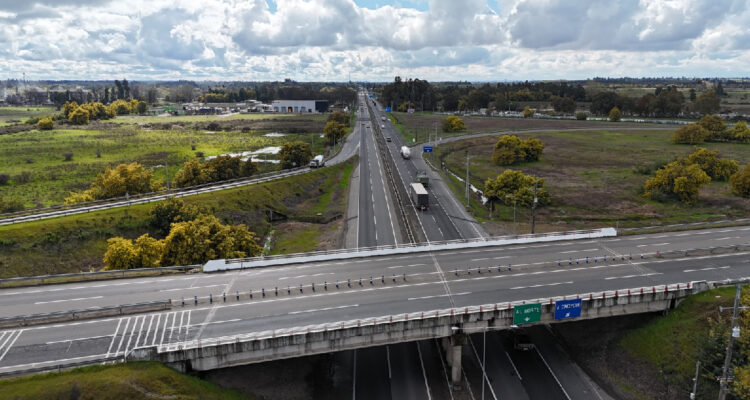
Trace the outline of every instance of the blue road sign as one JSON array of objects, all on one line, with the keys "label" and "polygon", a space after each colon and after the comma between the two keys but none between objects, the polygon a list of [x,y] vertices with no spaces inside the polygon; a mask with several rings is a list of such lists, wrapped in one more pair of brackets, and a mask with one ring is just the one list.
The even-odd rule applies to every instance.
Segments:
[{"label": "blue road sign", "polygon": [[388,107],[386,107],[385,111],[390,113],[392,109],[391,108],[389,105]]},{"label": "blue road sign", "polygon": [[555,312],[554,319],[563,319],[580,317],[582,300],[580,299],[574,299],[572,300],[563,300],[555,302]]},{"label": "blue road sign", "polygon": [[434,152],[433,151],[433,147],[431,146],[423,146],[423,152],[428,153]]}]

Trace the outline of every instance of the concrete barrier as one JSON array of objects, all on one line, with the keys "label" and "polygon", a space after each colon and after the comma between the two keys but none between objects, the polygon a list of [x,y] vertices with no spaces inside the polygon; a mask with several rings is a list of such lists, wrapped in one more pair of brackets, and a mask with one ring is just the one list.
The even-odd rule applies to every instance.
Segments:
[{"label": "concrete barrier", "polygon": [[527,243],[562,241],[593,238],[612,237],[617,235],[615,228],[603,228],[586,231],[560,232],[545,234],[515,236],[472,240],[466,240],[438,243],[424,243],[416,245],[388,246],[382,248],[364,249],[356,249],[345,251],[336,251],[321,253],[301,254],[289,257],[266,258],[262,257],[240,260],[228,260],[222,259],[210,261],[204,265],[203,272],[214,272],[237,269],[255,268],[300,263],[359,258],[388,255],[439,251],[455,249],[477,248]]},{"label": "concrete barrier", "polygon": [[670,259],[686,257],[693,257],[722,254],[735,253],[750,251],[750,243],[724,246],[678,250],[656,253],[655,257],[659,258]]},{"label": "concrete barrier", "polygon": [[103,317],[134,314],[165,310],[170,309],[172,305],[170,301],[158,301],[154,302],[141,303],[108,307],[100,307],[62,312],[29,315],[12,317],[0,318],[0,328],[10,328],[27,326],[51,324],[79,320],[93,319]]}]

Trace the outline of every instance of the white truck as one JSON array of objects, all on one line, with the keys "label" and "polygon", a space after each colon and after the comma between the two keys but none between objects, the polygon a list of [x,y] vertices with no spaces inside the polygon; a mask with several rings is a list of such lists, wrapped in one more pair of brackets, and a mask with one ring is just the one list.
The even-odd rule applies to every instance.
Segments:
[{"label": "white truck", "polygon": [[323,160],[323,155],[317,155],[311,160],[309,164],[310,168],[316,168],[323,167],[325,166],[325,162]]},{"label": "white truck", "polygon": [[410,149],[406,146],[402,146],[400,152],[401,155],[403,159],[409,159],[410,157]]}]

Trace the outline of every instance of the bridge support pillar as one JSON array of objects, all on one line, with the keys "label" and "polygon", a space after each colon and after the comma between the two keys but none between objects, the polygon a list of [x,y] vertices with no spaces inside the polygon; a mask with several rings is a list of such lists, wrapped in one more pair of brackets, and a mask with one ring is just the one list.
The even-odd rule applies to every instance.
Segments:
[{"label": "bridge support pillar", "polygon": [[443,338],[442,345],[446,355],[446,360],[451,369],[451,382],[455,389],[461,389],[461,377],[462,369],[461,365],[462,351],[462,346],[464,342],[464,335],[460,334],[456,334],[452,336]]}]

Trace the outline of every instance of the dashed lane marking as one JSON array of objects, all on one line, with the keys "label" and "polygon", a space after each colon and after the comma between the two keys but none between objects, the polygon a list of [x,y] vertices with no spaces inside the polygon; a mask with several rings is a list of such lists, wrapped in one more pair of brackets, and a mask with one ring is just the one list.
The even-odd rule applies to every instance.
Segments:
[{"label": "dashed lane marking", "polygon": [[36,302],[33,304],[37,305],[44,304],[56,303],[74,301],[82,301],[87,300],[100,299],[104,297],[102,296],[95,296],[93,297],[79,298],[67,299],[63,299],[48,301],[42,301]]}]

